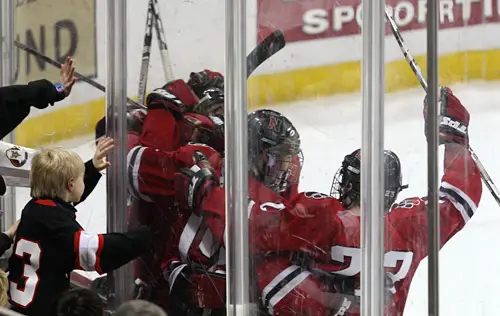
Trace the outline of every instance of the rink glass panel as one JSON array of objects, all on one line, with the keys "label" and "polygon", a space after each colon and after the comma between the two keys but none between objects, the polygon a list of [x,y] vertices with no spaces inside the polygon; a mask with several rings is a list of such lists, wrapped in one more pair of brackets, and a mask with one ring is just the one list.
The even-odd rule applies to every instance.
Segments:
[{"label": "rink glass panel", "polygon": [[[260,108],[269,108],[280,112],[292,122],[300,135],[300,145],[304,158],[300,171],[293,170],[293,175],[298,177],[298,192],[313,191],[329,195],[333,179],[345,156],[361,146],[361,39],[359,35],[360,8],[358,2],[344,1],[334,4],[324,1],[300,1],[258,0],[248,2],[247,52],[274,29],[282,29],[288,46],[257,69],[248,82],[248,113]],[[494,106],[500,96],[494,82],[486,81],[498,79],[499,67],[495,61],[500,47],[485,34],[495,34],[498,29],[498,3],[485,1],[470,5],[470,11],[456,2],[442,1],[442,30],[439,34],[440,56],[440,82],[451,87],[471,114],[470,143],[495,181],[498,176],[495,167],[498,154],[494,136],[498,114]],[[500,283],[496,269],[500,260],[495,251],[498,238],[496,226],[500,220],[495,202],[484,187],[482,198],[474,218],[448,242],[440,253],[441,281],[440,294],[442,315],[494,315],[500,306],[494,294]],[[105,4],[88,0],[69,5],[53,2],[28,2],[16,7],[16,35],[22,43],[29,44],[56,59],[73,50],[77,60],[77,70],[103,84],[105,80]],[[385,148],[394,151],[400,158],[404,183],[410,186],[399,194],[397,202],[408,198],[425,196],[427,191],[426,163],[427,159],[422,111],[424,94],[404,60],[393,38],[388,31],[385,52],[386,57]],[[175,76],[187,79],[190,72],[208,69],[224,72],[224,1],[170,2],[159,0],[160,9]],[[79,81],[68,99],[42,111],[32,109],[31,117],[17,130],[18,144],[34,148],[50,143],[61,143],[75,149],[86,159],[90,159],[94,151],[94,126],[105,113],[104,94]],[[422,3],[413,1],[388,1],[396,8],[405,40],[425,72],[425,12]],[[129,8],[128,93],[130,97],[136,97],[147,8],[147,1],[128,1]],[[101,179],[100,184],[86,202],[78,206],[78,220],[85,229],[101,232],[106,230],[105,180]],[[421,315],[426,313],[427,291],[427,262],[424,258],[414,275],[406,303],[405,315]],[[16,49],[17,84],[44,77],[57,81],[57,70]],[[265,268],[263,255],[250,253],[251,300],[255,309],[261,308],[263,288],[259,283],[259,269]],[[154,34],[148,81],[148,91],[163,85],[165,80]],[[309,258],[292,257],[289,252],[278,248],[273,258],[282,258],[291,266],[296,265],[303,272],[310,272]],[[29,197],[28,189],[17,189],[18,216]],[[300,315],[309,315],[306,307],[293,310]],[[248,230],[251,236],[263,234],[261,230]],[[426,234],[416,242],[426,247]],[[78,35],[78,40],[75,48],[73,25]],[[444,160],[444,151],[441,145],[440,160]],[[397,262],[396,271],[401,268],[403,262]],[[68,19],[74,23],[60,23]],[[464,178],[468,170],[463,167]],[[303,231],[310,229],[304,224]]]},{"label": "rink glass panel", "polygon": [[[329,195],[335,174],[345,157],[361,146],[361,96],[360,89],[362,48],[359,26],[361,19],[359,2],[343,1],[335,4],[322,1],[268,1],[257,1],[257,42],[276,29],[283,29],[288,45],[259,69],[248,82],[248,113],[260,108],[270,108],[284,114],[298,130],[304,159],[298,182],[299,192],[313,191]],[[423,112],[425,94],[403,57],[395,40],[387,27],[385,53],[385,84],[384,148],[395,152],[401,164],[402,184],[409,187],[400,192],[395,201],[398,213],[385,215],[386,247],[382,248],[387,277],[394,282],[395,289],[386,289],[388,306],[397,298],[407,296],[406,302],[395,309],[406,315],[427,314],[427,222],[425,198],[427,194],[427,145]],[[498,206],[485,186],[479,202],[479,184],[477,171],[468,161],[467,149],[445,152],[445,144],[439,147],[439,182],[445,182],[440,190],[441,238],[444,245],[440,253],[440,309],[442,315],[466,315],[470,313],[493,315],[497,306],[488,291],[497,281],[494,265],[496,258],[493,249],[494,228],[499,219],[494,209]],[[498,77],[491,72],[496,68],[492,59],[498,52],[498,43],[490,44],[484,34],[497,28],[492,22],[498,20],[497,4],[481,2],[470,7],[470,11],[454,2],[441,1],[439,39],[439,84],[449,86],[470,114],[470,144],[495,182],[494,146],[489,146],[487,130],[493,130],[497,119],[493,104],[498,94],[494,89]],[[425,4],[408,1],[387,1],[396,12],[396,19],[406,43],[426,74]],[[319,257],[313,258],[315,250],[297,257],[282,247],[274,257],[288,263],[294,273],[279,286],[300,282],[299,268],[314,275],[328,267]],[[338,242],[328,252],[337,271],[354,275],[360,270],[360,253]],[[257,304],[269,303],[271,296],[261,283],[266,274],[276,273],[270,262],[272,255],[263,256],[251,253],[253,272],[258,290],[253,292]],[[467,272],[479,262],[488,278],[470,276]],[[298,315],[312,315],[305,305],[289,307]],[[253,16],[248,19],[248,36],[254,39]],[[471,198],[463,209],[457,191]],[[249,229],[250,238],[263,235],[264,229]],[[313,229],[306,217],[301,223],[303,232]],[[460,290],[464,284],[477,290],[472,293]],[[309,195],[321,199],[321,194]],[[277,224],[272,221],[267,229]],[[405,287],[408,295],[401,294]],[[476,34],[475,28],[483,31]],[[441,180],[446,171],[447,178]]]}]

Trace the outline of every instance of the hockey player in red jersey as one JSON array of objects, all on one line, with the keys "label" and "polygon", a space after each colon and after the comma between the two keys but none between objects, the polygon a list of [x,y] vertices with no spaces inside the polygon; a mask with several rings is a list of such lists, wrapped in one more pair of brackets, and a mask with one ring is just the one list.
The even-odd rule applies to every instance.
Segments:
[{"label": "hockey player in red jersey", "polygon": [[[360,190],[360,163],[359,150],[347,156],[334,181],[333,191],[338,194],[339,200],[313,193],[300,194],[292,203],[274,198],[271,203],[262,203],[257,207],[250,200],[249,212],[272,208],[277,213],[282,212],[281,219],[277,219],[281,234],[275,234],[275,227],[271,227],[272,234],[262,233],[270,230],[257,222],[250,221],[251,247],[256,251],[300,252],[308,258],[307,263],[283,269],[286,260],[274,270],[268,267],[256,278],[264,280],[259,286],[262,290],[262,303],[273,315],[331,315],[335,309],[343,315],[357,315],[358,311],[353,306],[356,302],[349,297],[354,294],[359,294],[360,252],[359,247],[360,229],[359,216]],[[385,158],[387,182],[385,196],[388,213],[385,217],[386,228],[385,255],[386,275],[390,297],[386,309],[386,315],[402,315],[411,280],[418,265],[427,254],[427,232],[426,198],[414,198],[392,205],[403,188],[401,180],[401,167],[399,159],[393,152],[385,151]],[[441,142],[445,145],[444,170],[441,187],[440,216],[442,245],[455,235],[474,214],[480,199],[482,190],[479,172],[468,150],[468,135],[469,113],[449,89],[443,87],[441,98],[441,123],[440,128]],[[219,189],[211,187],[212,180],[202,178],[190,192],[195,197],[193,206],[207,218],[223,218],[223,203],[210,198]],[[336,282],[335,290],[339,290],[350,296],[340,296],[341,300],[335,300],[340,304],[332,307],[324,306],[324,297],[331,293],[325,293],[312,274],[332,275],[336,281],[346,277],[347,282]],[[314,207],[308,204],[308,200],[317,200]],[[221,231],[220,227],[214,225],[213,232]],[[336,299],[327,299],[331,303]]]},{"label": "hockey player in red jersey", "polygon": [[[165,146],[165,140],[155,138],[157,134],[163,137],[164,129],[169,123],[164,109],[154,112],[149,108],[143,127],[139,144],[129,151],[128,158],[130,189],[132,196],[140,202],[138,223],[151,223],[157,233],[156,238],[157,242],[154,251],[150,254],[151,259],[137,263],[142,267],[137,276],[142,287],[152,289],[149,298],[169,310],[166,304],[169,289],[162,286],[161,265],[176,258],[186,259],[187,253],[178,243],[185,240],[185,228],[190,218],[185,214],[185,210],[180,209],[173,203],[173,195],[176,189],[174,185],[174,174],[180,168],[190,166],[193,162],[193,156],[197,150],[204,154],[217,169],[221,169],[222,163],[221,156],[217,151],[201,143],[207,143],[222,151],[224,146],[223,117],[218,115],[223,105],[223,93],[217,88],[208,88],[202,93],[203,98],[192,105],[183,112],[178,114],[182,116],[182,122],[178,122],[179,126],[174,136],[180,136],[179,148]],[[192,90],[183,82],[179,81],[176,87],[182,87],[182,92],[186,94]],[[179,100],[184,100],[183,94],[177,94]],[[145,125],[151,121],[149,129]],[[203,142],[195,143],[189,141]]]},{"label": "hockey player in red jersey", "polygon": [[[347,287],[341,290],[345,293],[359,295],[359,276],[361,263],[360,240],[360,150],[356,151],[346,157],[334,180],[332,191],[347,210],[338,212],[326,210],[315,212],[308,208],[303,208],[302,215],[284,223],[280,250],[285,251],[294,249],[303,253],[308,257],[305,271],[317,274],[345,277],[349,280]],[[393,205],[400,191],[406,187],[402,185],[401,174],[401,164],[396,154],[390,151],[384,151],[386,180],[385,205],[388,212],[384,219],[386,230],[384,263],[386,267],[387,295],[386,315],[402,315],[411,280],[421,260],[427,256],[427,227],[426,198],[411,198]],[[461,229],[475,212],[482,193],[480,174],[468,150],[468,135],[469,113],[449,89],[443,87],[441,99],[441,119],[440,130],[441,142],[445,145],[444,170],[440,191],[440,219],[441,245],[443,245]],[[274,311],[274,315],[287,315],[287,308],[299,308],[294,303],[298,296],[298,289],[303,283],[296,284],[298,267],[288,269],[289,273],[276,274],[267,285],[261,287],[269,309]],[[348,310],[342,315],[358,315],[358,311]],[[275,295],[282,292],[285,288],[289,293],[284,296]],[[457,122],[457,124],[445,124],[448,122]],[[353,276],[357,280],[352,282]]]},{"label": "hockey player in red jersey", "polygon": [[[198,99],[187,84],[182,80],[175,80],[166,84],[161,88],[153,90],[148,96],[146,101],[147,107],[147,113],[142,124],[138,144],[129,151],[128,155],[129,181],[134,185],[129,185],[130,200],[129,225],[132,227],[139,224],[150,227],[154,235],[152,248],[139,259],[134,262],[136,283],[147,282],[154,280],[161,275],[161,258],[163,257],[166,245],[170,236],[170,225],[176,217],[170,210],[173,206],[173,201],[168,195],[151,197],[135,190],[138,183],[145,180],[138,176],[138,164],[134,164],[130,161],[141,161],[141,151],[135,150],[138,146],[149,147],[165,151],[175,151],[185,144],[184,133],[185,122],[183,115],[197,103]],[[158,287],[158,291],[152,291],[150,299],[154,302],[160,304],[164,302],[162,289]],[[131,131],[128,137],[131,141]]]},{"label": "hockey player in red jersey", "polygon": [[[186,226],[183,222],[179,243],[180,257],[171,259],[165,266],[165,273],[171,288],[171,300],[178,302],[184,302],[190,313],[204,314],[209,308],[212,315],[224,314],[225,304],[225,251],[221,244],[221,236],[214,237],[210,226],[198,214],[192,214],[188,208],[189,219]],[[272,181],[270,176],[267,183],[277,189],[272,194],[278,194],[285,198],[292,197],[297,192],[298,180],[300,173],[302,155],[299,148],[293,151],[294,156],[287,157],[287,166],[283,166],[283,174],[279,176],[281,180],[276,179]],[[275,157],[268,157],[270,161],[269,168],[279,168],[279,160]],[[257,116],[262,115],[259,122],[253,123],[262,123],[267,115],[259,111],[252,116],[257,122]],[[271,113],[277,117],[281,115],[277,112],[266,110],[265,113]],[[277,169],[272,171],[277,175],[281,172]],[[201,165],[192,169],[204,168]],[[262,186],[256,181],[255,186]]]},{"label": "hockey player in red jersey", "polygon": [[[220,154],[212,148],[206,145],[198,143],[188,143],[176,151],[168,152],[152,148],[137,146],[131,152],[131,167],[139,165],[137,169],[141,181],[137,181],[138,186],[133,185],[135,191],[140,191],[142,195],[150,198],[154,201],[161,201],[173,195],[175,191],[172,180],[175,172],[181,168],[190,166],[193,162],[193,157],[198,153],[203,154],[214,165],[218,175],[222,166]],[[195,263],[201,267],[209,267],[215,264],[220,246],[214,240],[210,232],[202,224],[200,219],[189,211],[172,205],[171,209],[164,209],[170,213],[166,215],[169,219],[164,228],[169,234],[166,241],[162,244],[165,248],[162,254],[158,259],[164,268],[172,262]],[[163,276],[158,277],[148,282],[153,291],[153,298],[156,291],[162,288],[163,280]],[[179,306],[182,301],[169,299],[175,304],[168,303],[168,309],[179,314],[179,310],[184,310],[185,306]],[[168,301],[168,294],[173,289],[169,289],[157,298],[164,302]],[[133,160],[134,153],[140,153],[140,160]],[[195,117],[191,113],[185,116]],[[199,114],[198,118],[203,119]]]},{"label": "hockey player in red jersey", "polygon": [[[307,224],[302,218],[296,225],[287,224],[286,231],[291,236],[298,233],[295,246],[305,252],[310,259],[307,265],[308,271],[358,279],[355,283],[354,294],[359,294],[359,280],[361,252],[359,248],[360,244],[360,158],[360,149],[346,156],[334,180],[332,191],[342,203],[346,210],[335,214],[309,214],[318,218],[316,226]],[[384,219],[385,225],[385,247],[384,264],[386,268],[387,292],[387,302],[385,314],[391,316],[402,315],[412,278],[421,260],[427,256],[427,225],[426,198],[409,198],[397,204],[393,204],[401,190],[406,187],[402,185],[401,166],[398,156],[390,151],[384,151],[386,185],[385,190],[385,206],[388,212]],[[482,194],[480,174],[468,150],[468,135],[469,113],[449,89],[442,87],[440,137],[441,143],[445,145],[444,170],[440,191],[440,238],[442,246],[460,230],[475,213]],[[357,312],[348,311],[345,315],[358,315]],[[312,229],[316,228],[315,234],[307,234]],[[308,228],[305,233],[303,228],[306,223]],[[330,221],[328,225],[320,224],[325,221]],[[460,124],[446,124],[454,121]],[[282,279],[288,275],[281,275]]]},{"label": "hockey player in red jersey", "polygon": [[[298,132],[289,120],[278,112],[271,110],[258,110],[248,115],[249,141],[248,147],[249,157],[249,193],[250,199],[248,209],[249,219],[256,231],[260,225],[267,227],[280,224],[281,211],[289,201],[280,194],[288,189],[291,172],[292,158],[300,153],[300,137]],[[203,215],[218,241],[223,243],[225,224],[225,198],[224,187],[219,185],[211,174],[195,165],[192,170],[185,169],[176,175],[177,199],[180,204],[191,210],[198,215]],[[258,216],[265,212],[266,216]]]},{"label": "hockey player in red jersey", "polygon": [[[289,120],[277,112],[270,110],[259,110],[250,114],[248,119],[249,137],[249,203],[248,207],[250,244],[253,252],[267,252],[270,248],[269,244],[280,244],[278,239],[284,209],[290,209],[294,199],[304,195],[287,197],[287,190],[291,181],[292,163],[300,153],[300,138],[298,132]],[[214,185],[216,179],[198,165],[177,175],[178,188],[182,187],[186,190],[178,190],[178,200],[199,212],[219,243],[224,244],[225,217],[224,194],[224,187]],[[339,312],[342,307],[343,297],[329,291],[329,286],[323,284],[313,275],[297,266],[290,266],[289,255],[267,262],[257,277],[260,283],[265,282],[273,273],[280,274],[291,272],[295,278],[293,282],[299,280],[303,287],[296,292],[304,295],[300,300],[295,298],[296,305],[301,305],[305,302],[309,303],[306,309],[312,315],[323,315],[328,312]],[[207,296],[214,300],[223,300],[225,296],[225,279],[213,273],[204,275],[198,274],[195,282],[192,281],[193,275],[190,266],[183,264],[171,269],[170,286],[174,287],[187,282],[196,283],[200,289],[195,296],[205,298],[204,304],[211,303]],[[341,207],[340,202],[332,198],[327,198],[335,204],[332,208]],[[283,310],[298,312],[303,306],[298,309],[285,306]],[[208,286],[206,280],[211,277],[213,286]],[[270,295],[281,295],[271,289]],[[321,207],[326,208],[325,203],[318,200]],[[211,295],[202,294],[203,289]],[[270,251],[277,252],[277,246]],[[184,296],[194,296],[192,292]],[[274,298],[269,301],[274,305]],[[263,245],[268,247],[263,250]]]},{"label": "hockey player in red jersey", "polygon": [[[131,198],[129,206],[130,225],[145,224],[151,227],[155,235],[154,248],[136,262],[136,282],[140,285],[153,282],[161,276],[161,263],[165,256],[165,252],[171,243],[173,226],[178,217],[172,198],[173,186],[173,170],[191,163],[195,147],[186,144],[193,139],[198,141],[211,140],[223,145],[223,134],[219,135],[220,125],[214,126],[221,120],[215,117],[210,119],[203,115],[203,109],[209,106],[215,111],[220,111],[224,99],[207,97],[201,102],[193,90],[204,96],[206,90],[218,88],[223,78],[219,73],[206,70],[199,73],[193,73],[189,76],[196,79],[186,83],[182,80],[176,80],[168,83],[160,89],[155,89],[147,98],[147,111],[140,109],[131,110],[128,114],[128,161]],[[150,296],[151,300],[159,303],[167,301],[164,294],[153,291]],[[105,133],[105,118],[96,125],[96,139]],[[196,115],[195,111],[202,113]],[[222,137],[221,142],[218,137]]]}]

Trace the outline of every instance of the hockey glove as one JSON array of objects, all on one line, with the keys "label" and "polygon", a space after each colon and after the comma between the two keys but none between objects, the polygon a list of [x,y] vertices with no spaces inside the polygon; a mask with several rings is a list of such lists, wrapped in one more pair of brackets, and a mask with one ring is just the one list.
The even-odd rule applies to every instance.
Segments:
[{"label": "hockey glove", "polygon": [[356,296],[339,293],[334,293],[332,296],[332,302],[333,307],[330,308],[332,316],[351,315],[351,314],[355,315],[359,315],[360,311],[360,298]]},{"label": "hockey glove", "polygon": [[189,291],[190,283],[189,278],[192,273],[192,269],[188,264],[175,260],[168,263],[163,272],[164,279],[168,282],[170,291],[170,295],[171,297],[175,296],[184,303],[190,300],[190,296]]},{"label": "hockey glove", "polygon": [[192,72],[190,75],[190,79],[188,80],[188,84],[197,96],[201,99],[205,91],[210,88],[217,88],[224,91],[224,78],[222,74],[218,72],[214,72],[210,70],[206,69],[199,72]]},{"label": "hockey glove", "polygon": [[172,81],[168,83],[161,88],[153,90],[148,96],[146,102],[149,109],[159,108],[164,108],[172,110],[175,113],[184,113],[191,110],[192,107],[200,101],[187,84],[183,80],[179,79],[178,80]]},{"label": "hockey glove", "polygon": [[[332,316],[352,314],[359,314],[360,304],[360,298],[356,294],[356,289],[359,288],[359,280],[353,277],[339,275],[330,273],[318,268],[309,268],[309,271],[323,284],[328,288],[328,300],[329,304],[328,307]],[[294,262],[298,259],[302,260],[302,263],[307,265],[310,258],[302,256],[295,258]]]},{"label": "hockey glove", "polygon": [[180,173],[175,173],[176,197],[176,201],[183,207],[191,209],[195,214],[199,214],[201,212],[200,207],[204,197],[209,193],[211,189],[217,182],[217,178],[206,156],[199,151],[195,151],[193,159],[194,159],[194,165],[190,168],[183,168]]},{"label": "hockey glove", "polygon": [[135,109],[128,112],[127,113],[127,130],[139,133],[141,133],[142,129],[143,123],[147,114],[147,111],[143,109]]},{"label": "hockey glove", "polygon": [[219,152],[224,152],[224,119],[216,116],[207,116],[199,114],[187,113],[183,117],[187,123],[188,128],[185,129],[187,134],[185,135],[186,139],[191,139],[192,142],[205,144],[213,148]]},{"label": "hockey glove", "polygon": [[196,269],[187,264],[177,261],[171,261],[164,271],[164,278],[168,281],[170,289],[170,295],[174,295],[187,306],[191,308],[203,308],[216,309],[224,307],[226,291],[226,280],[225,275],[213,272],[207,272],[200,268]]},{"label": "hockey glove", "polygon": [[[147,111],[143,109],[135,109],[127,112],[127,130],[130,132],[135,132],[140,134],[142,130],[142,126],[147,113]],[[96,144],[101,138],[105,137],[106,133],[106,118],[105,116],[97,122],[95,129],[95,136]]]},{"label": "hockey glove", "polygon": [[[469,137],[468,133],[468,129],[470,117],[469,113],[467,110],[449,88],[445,87],[440,87],[439,110],[439,126],[440,144],[451,143],[456,143],[468,146]],[[427,115],[428,109],[427,96],[424,102],[424,116],[426,124],[425,132],[427,138]]]},{"label": "hockey glove", "polygon": [[396,289],[395,284],[398,280],[394,274],[387,272],[386,271],[384,280],[385,286],[385,292],[384,296],[386,304],[391,300],[393,296],[396,292]]}]

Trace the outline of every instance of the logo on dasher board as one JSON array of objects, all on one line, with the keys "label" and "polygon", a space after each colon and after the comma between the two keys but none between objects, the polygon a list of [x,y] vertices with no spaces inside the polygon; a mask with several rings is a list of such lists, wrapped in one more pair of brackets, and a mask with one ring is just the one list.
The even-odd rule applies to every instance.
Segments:
[{"label": "logo on dasher board", "polygon": [[13,166],[18,167],[18,168],[23,166],[26,162],[28,158],[28,153],[23,149],[17,146],[14,146],[6,151],[6,156],[9,160]]}]

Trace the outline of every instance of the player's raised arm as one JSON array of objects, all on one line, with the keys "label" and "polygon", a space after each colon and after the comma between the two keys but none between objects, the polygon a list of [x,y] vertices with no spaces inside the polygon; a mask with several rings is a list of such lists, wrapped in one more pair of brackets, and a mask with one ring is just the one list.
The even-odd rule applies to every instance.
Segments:
[{"label": "player's raised arm", "polygon": [[[445,145],[444,164],[444,171],[439,194],[441,247],[462,228],[475,213],[482,194],[482,189],[480,173],[468,149],[469,143],[468,128],[470,116],[467,110],[449,88],[441,87],[439,135],[441,144]],[[417,242],[424,242],[427,237],[427,224],[426,199],[413,198],[404,201],[394,207],[390,215],[393,226],[404,226],[403,230],[407,232],[408,239]],[[424,118],[427,119],[427,105],[424,100]],[[400,210],[407,210],[401,214]]]},{"label": "player's raised arm", "polygon": [[[441,236],[443,242],[454,234],[455,230],[462,228],[474,214],[480,201],[482,193],[482,187],[480,173],[468,149],[469,143],[468,129],[470,116],[467,110],[449,88],[442,87],[440,103],[441,107],[440,111],[441,116],[439,128],[440,138],[440,142],[445,145],[444,164],[444,174],[442,178],[440,190]],[[460,216],[456,219],[458,213]]]}]

